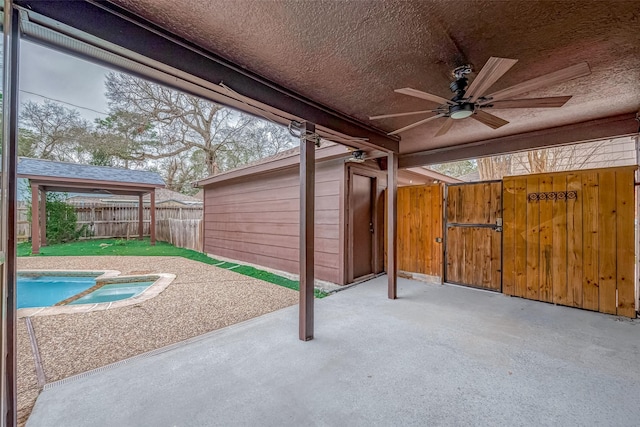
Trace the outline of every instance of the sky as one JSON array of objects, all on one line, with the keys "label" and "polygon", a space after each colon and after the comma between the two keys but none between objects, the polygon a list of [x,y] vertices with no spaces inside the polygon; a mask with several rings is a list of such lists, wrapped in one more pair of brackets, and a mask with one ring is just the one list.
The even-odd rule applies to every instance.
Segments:
[{"label": "sky", "polygon": [[76,109],[85,119],[92,121],[96,118],[105,116],[108,109],[104,83],[105,76],[109,69],[82,59],[56,51],[22,39],[20,49],[20,102],[32,101],[42,103],[46,97],[60,103],[66,107]]}]

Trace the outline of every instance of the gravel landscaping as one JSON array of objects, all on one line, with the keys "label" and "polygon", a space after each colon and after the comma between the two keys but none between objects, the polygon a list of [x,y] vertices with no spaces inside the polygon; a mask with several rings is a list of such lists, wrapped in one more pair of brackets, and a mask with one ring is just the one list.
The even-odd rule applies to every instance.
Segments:
[{"label": "gravel landscaping", "polygon": [[[131,306],[87,313],[31,317],[47,383],[55,381],[118,361],[280,309],[297,303],[299,292],[213,266],[179,257],[92,256],[88,257],[40,257],[18,258],[18,269],[93,270],[107,269],[120,271],[123,275],[134,274],[169,273],[176,275],[176,279],[157,297]],[[25,423],[39,392],[33,355],[24,319],[18,319],[18,393],[19,421]]]}]

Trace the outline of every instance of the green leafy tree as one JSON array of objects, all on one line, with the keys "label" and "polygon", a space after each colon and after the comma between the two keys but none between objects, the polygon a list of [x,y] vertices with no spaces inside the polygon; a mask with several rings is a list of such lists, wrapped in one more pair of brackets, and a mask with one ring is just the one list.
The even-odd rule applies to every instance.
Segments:
[{"label": "green leafy tree", "polygon": [[[46,234],[47,242],[53,244],[66,242],[76,240],[80,237],[87,234],[86,225],[78,227],[77,215],[74,207],[65,202],[65,195],[60,193],[47,193],[46,198],[46,212],[47,216],[46,223]],[[32,206],[30,201],[27,208],[27,216],[29,222],[32,218]]]}]

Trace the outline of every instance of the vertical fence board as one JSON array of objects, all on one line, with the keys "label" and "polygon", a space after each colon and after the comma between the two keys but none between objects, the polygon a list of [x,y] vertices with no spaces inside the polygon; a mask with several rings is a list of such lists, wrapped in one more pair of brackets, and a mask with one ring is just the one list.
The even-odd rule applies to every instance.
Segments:
[{"label": "vertical fence board", "polygon": [[583,308],[598,311],[599,307],[598,282],[598,246],[599,242],[598,233],[598,220],[599,208],[598,203],[599,199],[598,194],[598,174],[594,172],[584,174],[583,183],[583,251]]},{"label": "vertical fence board", "polygon": [[490,282],[488,288],[500,291],[502,288],[502,271],[503,269],[501,255],[502,247],[501,243],[503,234],[494,230],[490,230],[490,236],[491,254],[489,259],[491,275]]},{"label": "vertical fence board", "polygon": [[[526,294],[526,298],[539,300],[539,265],[540,267],[539,257],[540,253],[539,248],[539,230],[540,220],[539,201],[537,202],[527,202],[527,209],[526,223],[527,235],[527,253],[526,257],[527,273],[526,285],[527,289]],[[527,193],[538,193],[538,177],[527,177]]]},{"label": "vertical fence board", "polygon": [[567,233],[568,237],[567,242],[567,304],[576,307],[583,307],[583,301],[583,209],[582,174],[578,173],[569,173],[567,176],[567,191],[575,191],[579,193],[578,198],[576,199],[567,200]]},{"label": "vertical fence board", "polygon": [[[557,304],[567,305],[567,205],[566,198],[562,200],[557,200],[553,203],[552,220],[552,232],[553,236],[552,257],[552,282],[553,302]],[[565,175],[554,176],[553,183],[553,191],[557,194],[559,193],[564,194],[567,190],[567,179]]]},{"label": "vertical fence board", "polygon": [[475,284],[474,280],[473,275],[475,268],[473,261],[474,249],[475,249],[473,240],[472,229],[470,228],[461,228],[461,232],[463,236],[463,254],[462,258],[457,259],[463,266],[462,278],[461,282],[467,284]]},{"label": "vertical fence board", "polygon": [[515,242],[516,228],[515,209],[516,205],[515,200],[515,178],[505,178],[503,184],[503,195],[502,199],[504,204],[503,209],[503,260],[502,289],[504,294],[511,295],[517,295],[515,287],[516,277],[515,261],[517,256]]},{"label": "vertical fence board", "polygon": [[527,199],[527,180],[524,178],[518,178],[514,180],[515,201],[514,213],[515,223],[515,231],[514,235],[515,241],[515,260],[514,264],[515,272],[515,295],[522,297],[526,297],[527,293],[527,215],[528,208]]},{"label": "vertical fence board", "polygon": [[[539,260],[539,272],[540,276],[539,287],[540,285],[539,300],[547,302],[552,302],[553,298],[552,285],[552,267],[553,229],[553,207],[556,202],[548,199],[548,197],[538,202],[540,215],[539,222],[539,247],[540,251]],[[553,186],[553,177],[548,176],[541,176],[539,180],[539,191],[541,196],[544,195],[552,194]]]},{"label": "vertical fence board", "polygon": [[420,220],[421,228],[425,231],[417,237],[422,251],[422,258],[425,265],[432,265],[434,261],[432,254],[433,247],[435,246],[435,242],[432,237],[435,231],[433,226],[428,225],[435,225],[431,215],[432,211],[432,204],[434,200],[432,196],[432,192],[427,190],[426,188],[422,188],[419,192],[420,195],[418,204],[419,212],[423,212]]},{"label": "vertical fence board", "polygon": [[616,281],[617,277],[616,270],[616,182],[615,171],[608,171],[599,173],[599,184],[598,205],[600,205],[598,231],[598,250],[599,254],[598,261],[598,281],[599,311],[611,314],[616,314]]},{"label": "vertical fence board", "polygon": [[459,283],[461,279],[462,264],[458,258],[460,253],[461,237],[459,234],[460,228],[447,228],[447,240],[446,263],[446,281],[451,282]]},{"label": "vertical fence board", "polygon": [[629,317],[635,317],[635,300],[634,267],[635,259],[634,255],[635,247],[634,213],[635,209],[634,196],[635,191],[634,184],[634,171],[630,170],[616,172],[616,210],[617,214],[616,223],[617,246],[616,244],[617,255],[616,259],[617,265],[617,279],[618,301],[617,314]]},{"label": "vertical fence board", "polygon": [[[443,238],[442,225],[442,218],[443,212],[442,208],[443,190],[443,186],[439,185],[434,191],[430,192],[431,198],[430,207],[431,205],[431,220],[433,225],[433,229],[431,234],[429,244],[430,242],[432,264],[439,267],[437,275],[442,278],[443,272],[443,246],[442,242]],[[440,243],[436,242],[436,238],[440,239]]]}]

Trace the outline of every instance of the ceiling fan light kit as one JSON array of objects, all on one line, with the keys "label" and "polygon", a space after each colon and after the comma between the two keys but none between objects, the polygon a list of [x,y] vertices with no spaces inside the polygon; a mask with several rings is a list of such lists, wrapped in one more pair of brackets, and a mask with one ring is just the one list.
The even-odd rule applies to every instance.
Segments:
[{"label": "ceiling fan light kit", "polygon": [[473,103],[462,103],[457,105],[451,106],[449,108],[449,117],[456,120],[467,118],[473,114],[475,108]]},{"label": "ceiling fan light kit", "polygon": [[454,81],[450,85],[450,89],[455,95],[450,100],[436,95],[411,88],[396,89],[395,92],[440,104],[436,109],[379,115],[368,118],[374,120],[430,113],[435,113],[435,115],[391,132],[388,135],[394,135],[429,122],[442,116],[447,119],[435,135],[436,137],[446,134],[452,126],[454,120],[460,120],[470,117],[487,126],[496,129],[505,125],[509,122],[487,112],[486,109],[529,108],[557,108],[563,106],[572,96],[565,96],[515,99],[515,96],[547,86],[560,83],[590,74],[589,65],[585,62],[574,65],[515,85],[491,94],[484,94],[518,61],[514,59],[491,57],[467,88],[468,82],[466,75],[472,73],[471,65],[464,65],[453,70]]}]

